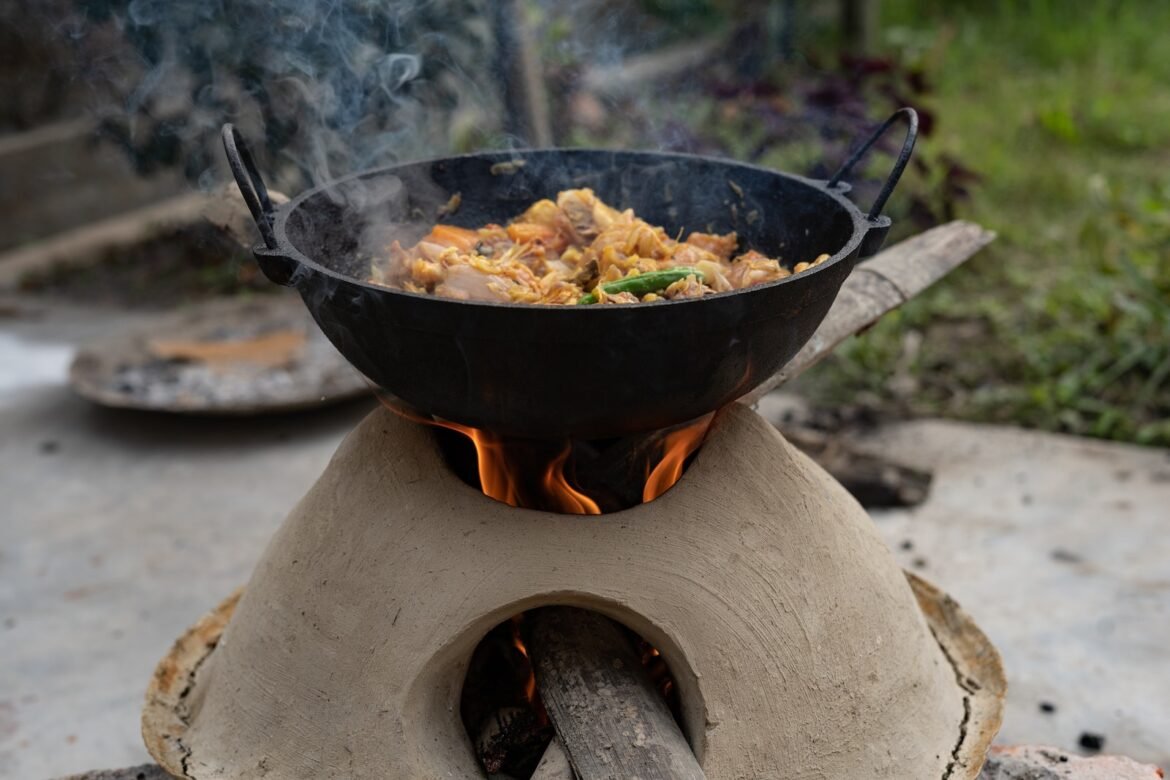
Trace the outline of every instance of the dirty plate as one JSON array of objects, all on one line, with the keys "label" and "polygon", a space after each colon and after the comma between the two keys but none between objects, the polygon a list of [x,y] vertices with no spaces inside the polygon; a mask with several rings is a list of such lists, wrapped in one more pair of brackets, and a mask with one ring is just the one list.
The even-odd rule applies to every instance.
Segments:
[{"label": "dirty plate", "polygon": [[295,297],[269,296],[258,298],[220,300],[191,306],[160,317],[81,349],[70,367],[69,383],[77,393],[95,403],[115,407],[179,413],[242,415],[294,410],[330,404],[370,392],[370,385],[330,344]]}]

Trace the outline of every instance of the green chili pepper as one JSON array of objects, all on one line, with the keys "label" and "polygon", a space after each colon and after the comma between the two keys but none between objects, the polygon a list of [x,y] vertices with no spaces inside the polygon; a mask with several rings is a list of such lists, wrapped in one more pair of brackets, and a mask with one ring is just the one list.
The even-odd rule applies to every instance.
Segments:
[{"label": "green chili pepper", "polygon": [[[702,276],[701,272],[691,267],[676,267],[644,273],[599,285],[607,294],[614,294],[624,292],[629,292],[640,298],[646,294],[660,291],[677,281],[684,279],[692,275],[698,277]],[[578,305],[598,303],[598,297],[591,291],[583,296],[577,301]]]}]

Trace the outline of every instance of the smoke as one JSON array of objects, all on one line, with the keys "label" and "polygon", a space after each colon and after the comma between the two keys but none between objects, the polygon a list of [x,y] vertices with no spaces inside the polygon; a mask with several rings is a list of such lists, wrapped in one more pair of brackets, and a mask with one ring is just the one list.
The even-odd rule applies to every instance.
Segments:
[{"label": "smoke", "polygon": [[104,132],[125,147],[142,171],[180,164],[190,179],[208,184],[225,176],[216,135],[222,122],[234,121],[252,142],[264,168],[279,185],[294,191],[362,168],[446,152],[468,140],[453,136],[451,128],[473,126],[489,134],[499,120],[491,74],[474,65],[490,53],[491,30],[484,17],[484,0],[76,0],[84,19],[78,47],[112,29],[120,33],[118,51],[90,52],[84,79],[90,84]]},{"label": "smoke", "polygon": [[[639,2],[552,0],[13,0],[0,15],[13,29],[0,30],[0,44],[37,26],[56,45],[72,49],[71,67],[52,71],[59,81],[67,71],[71,89],[84,88],[105,136],[123,146],[141,173],[179,166],[190,180],[209,187],[228,178],[216,134],[224,121],[234,122],[249,140],[271,185],[292,193],[368,167],[456,152],[547,143],[672,147],[670,114],[656,73],[614,93],[624,62],[629,56],[710,33],[704,14],[711,0],[645,0]],[[513,86],[532,77],[546,89],[545,119],[537,129],[516,105]],[[524,56],[509,46],[521,26],[529,30]]]}]

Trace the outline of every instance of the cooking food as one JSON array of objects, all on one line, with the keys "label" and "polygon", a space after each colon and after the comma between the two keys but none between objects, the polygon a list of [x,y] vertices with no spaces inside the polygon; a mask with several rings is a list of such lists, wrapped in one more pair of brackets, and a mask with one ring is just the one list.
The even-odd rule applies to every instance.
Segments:
[{"label": "cooking food", "polygon": [[476,230],[439,224],[410,249],[394,241],[385,256],[374,259],[369,280],[384,286],[462,300],[574,305],[639,303],[665,299],[694,298],[777,280],[821,264],[831,256],[824,253],[810,261],[797,263],[791,271],[754,249],[737,254],[738,240],[734,232],[723,235],[692,232],[682,241],[637,217],[631,208],[621,212],[603,202],[589,188],[560,191],[555,201],[540,200],[505,227],[492,223]]}]

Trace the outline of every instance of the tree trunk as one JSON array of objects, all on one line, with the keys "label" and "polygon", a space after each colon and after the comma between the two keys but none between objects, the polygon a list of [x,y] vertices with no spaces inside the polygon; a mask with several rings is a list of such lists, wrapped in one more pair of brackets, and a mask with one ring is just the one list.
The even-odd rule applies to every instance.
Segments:
[{"label": "tree trunk", "polygon": [[841,0],[841,15],[842,37],[846,52],[859,56],[871,55],[875,51],[880,24],[880,0]]}]

